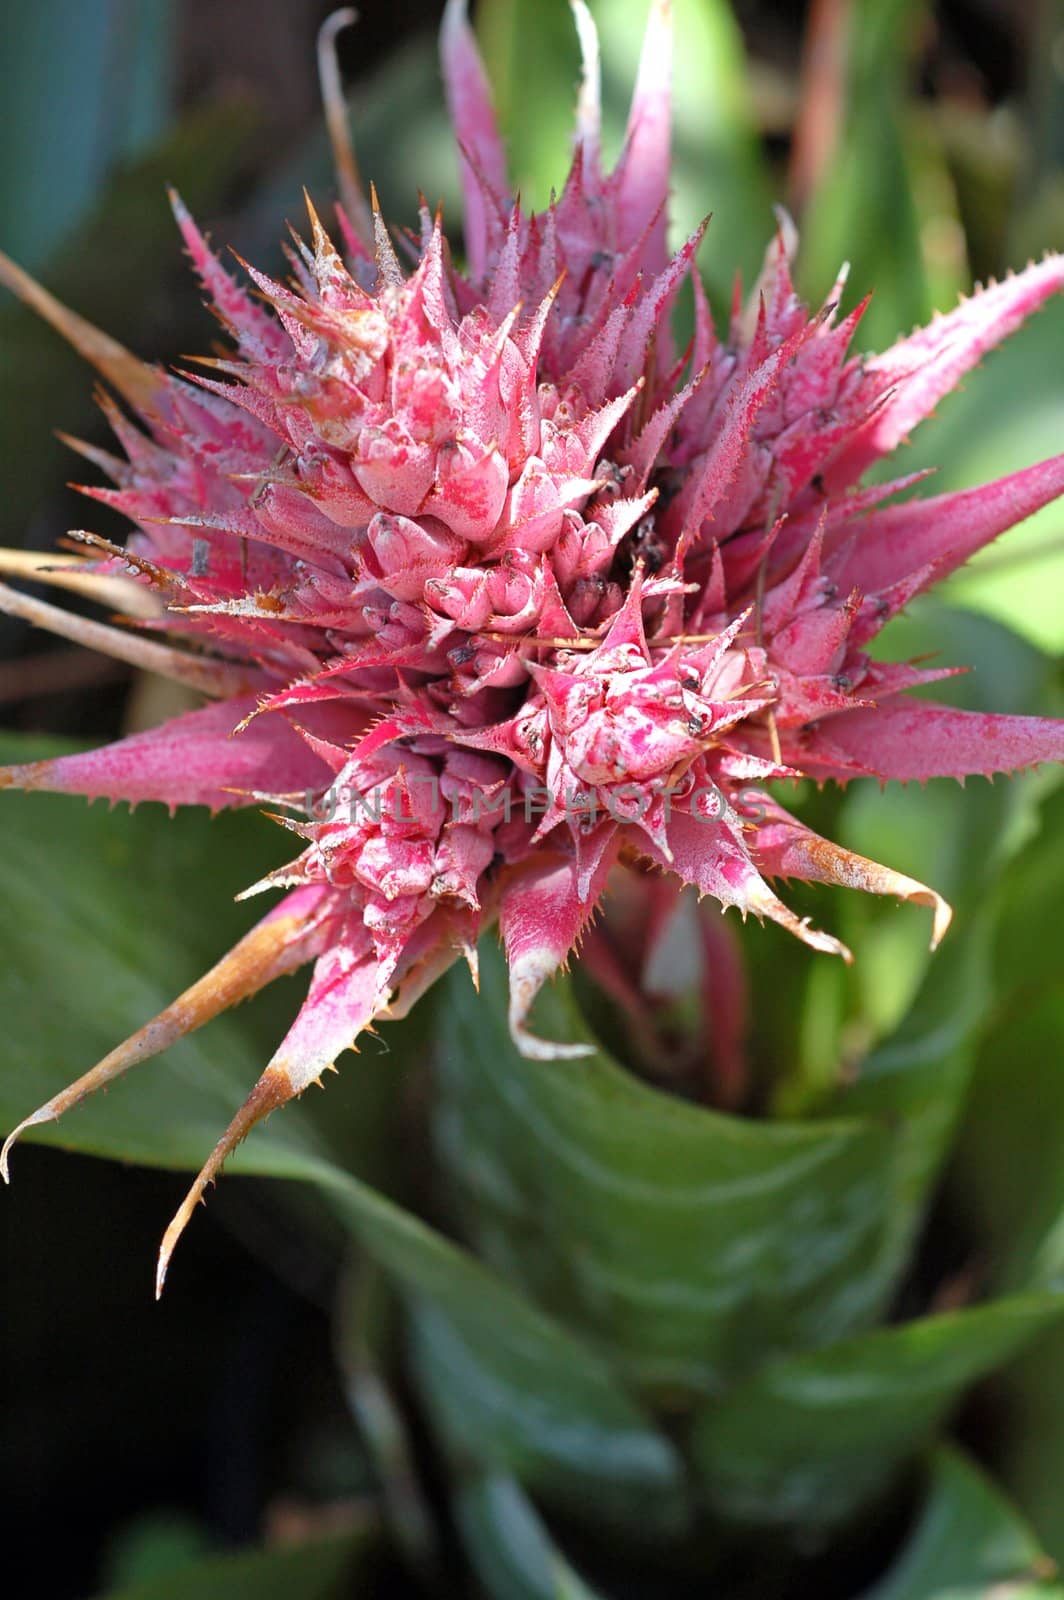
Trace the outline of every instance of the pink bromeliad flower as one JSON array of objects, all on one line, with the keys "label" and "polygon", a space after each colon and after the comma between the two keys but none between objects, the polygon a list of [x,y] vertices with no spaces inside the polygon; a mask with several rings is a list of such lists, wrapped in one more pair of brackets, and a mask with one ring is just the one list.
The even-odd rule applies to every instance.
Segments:
[{"label": "pink bromeliad flower", "polygon": [[[840,942],[795,916],[769,885],[779,877],[839,883],[932,906],[936,943],[951,915],[935,891],[814,835],[763,788],[777,777],[915,779],[1012,770],[1064,755],[1064,723],[957,711],[905,693],[944,673],[872,661],[866,646],[892,616],[993,538],[1064,491],[1064,455],[969,492],[904,500],[911,478],[862,488],[863,474],[888,454],[986,352],[1064,284],[1064,259],[1053,256],[977,296],[872,360],[847,355],[861,309],[836,320],[840,284],[811,316],[790,284],[791,228],[782,222],[754,291],[717,334],[693,266],[703,230],[668,254],[670,11],[654,0],[623,152],[610,174],[600,164],[596,38],[586,7],[573,0],[584,60],[572,171],[551,209],[529,216],[508,195],[502,144],[461,0],[450,0],[443,27],[443,70],[463,161],[466,269],[454,264],[438,220],[426,213],[406,269],[348,172],[340,254],[311,210],[311,244],[295,253],[288,286],[250,269],[254,298],[222,268],[178,200],[174,205],[188,252],[235,350],[200,376],[165,376],[87,326],[7,265],[4,275],[94,361],[135,415],[107,406],[124,458],[78,446],[115,484],[86,492],[127,514],[135,528],[124,551],[95,540],[76,576],[128,610],[134,627],[116,631],[3,589],[0,605],[203,691],[204,707],[98,751],[6,770],[0,784],[178,806],[272,803],[301,843],[297,857],[258,888],[285,890],[280,903],[188,993],[20,1126],[42,1123],[278,975],[312,963],[309,994],[292,1028],[203,1168],[163,1242],[158,1283],[194,1204],[229,1152],[257,1121],[311,1084],[376,1019],[401,1014],[459,954],[475,966],[478,933],[497,920],[510,965],[510,1029],[526,1055],[564,1057],[582,1048],[538,1039],[527,1025],[534,996],[575,947],[620,860],[785,927],[813,948],[849,958]],[[670,337],[670,308],[690,277],[697,321],[691,348],[677,352]]]}]

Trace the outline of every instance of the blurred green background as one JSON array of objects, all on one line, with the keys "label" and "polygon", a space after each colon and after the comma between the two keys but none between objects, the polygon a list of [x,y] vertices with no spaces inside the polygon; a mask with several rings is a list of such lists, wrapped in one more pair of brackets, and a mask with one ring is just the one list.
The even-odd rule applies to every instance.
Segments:
[{"label": "blurred green background", "polygon": [[[184,1186],[181,1177],[88,1158],[92,1152],[181,1167],[203,1150],[299,1000],[290,983],[176,1051],[151,1080],[128,1083],[68,1136],[83,1154],[19,1148],[12,1191],[0,1197],[0,1282],[3,1286],[0,1522],[9,1570],[31,1570],[34,1596],[330,1594],[354,1561],[356,1594],[404,1592],[381,1535],[384,1515],[403,1532],[408,1572],[438,1556],[397,1423],[406,1377],[389,1396],[376,1372],[390,1313],[363,1274],[346,1336],[331,1315],[352,1235],[304,1187],[250,1177],[224,1182],[191,1233],[162,1306],[149,1299],[155,1243]],[[818,301],[848,258],[850,303],[876,287],[860,340],[880,347],[972,286],[1064,242],[1064,3],[998,0],[677,0],[675,234],[713,210],[702,266],[716,308],[727,305],[734,273],[754,274],[782,198],[801,223],[800,283]],[[300,223],[304,182],[324,210],[334,192],[313,70],[315,34],[330,5],[294,0],[6,0],[0,70],[0,245],[75,307],[142,353],[173,361],[214,337],[177,243],[162,187],[172,181],[217,240],[276,270],[285,219]],[[902,1304],[957,1304],[987,1290],[1059,1286],[1064,1268],[1064,1004],[1061,991],[1061,793],[1043,773],[1014,783],[808,797],[809,817],[847,844],[933,883],[958,905],[947,1014],[963,1059],[943,1048],[947,1100],[961,1126],[953,1159],[905,1281]],[[273,831],[258,819],[109,815],[75,801],[4,796],[0,898],[1,1111],[9,1122],[39,1099],[35,1084],[70,1079],[198,973],[245,924],[225,898],[280,859]],[[755,1018],[750,1051],[763,1105],[776,1114],[807,1112],[904,1019],[927,971],[924,913],[837,897],[829,916],[859,956],[853,973],[795,956],[775,929],[743,932],[752,978],[777,998]],[[1060,714],[1064,641],[1064,513],[1052,506],[1001,541],[887,634],[894,655],[934,652],[977,670],[952,688],[959,704]],[[368,1],[341,46],[361,164],[397,222],[412,216],[418,187],[458,217],[457,176],[436,70],[434,0]],[[70,527],[113,528],[66,487],[72,464],[52,430],[103,438],[88,372],[25,312],[6,299],[0,309],[0,543],[47,550]],[[326,1149],[357,1174],[430,1215],[439,1207],[425,1168],[426,1038],[391,1034],[329,1082],[328,1096],[289,1111],[245,1162],[258,1173],[309,1174]],[[1058,451],[1064,443],[1064,304],[1055,304],[993,357],[905,451],[903,469],[936,465],[935,489],[965,486]],[[483,0],[475,12],[522,196],[541,205],[564,175],[578,58],[565,0]],[[166,714],[166,699],[116,666],[0,618],[0,714],[7,750],[40,753],[50,738],[97,739]],[[997,1469],[1055,1557],[1064,1561],[1064,1336],[1050,1332],[962,1412],[961,1437]],[[603,43],[608,138],[617,149],[641,31],[645,0],[592,0]],[[273,1555],[228,1567],[221,1553],[266,1540]]]}]

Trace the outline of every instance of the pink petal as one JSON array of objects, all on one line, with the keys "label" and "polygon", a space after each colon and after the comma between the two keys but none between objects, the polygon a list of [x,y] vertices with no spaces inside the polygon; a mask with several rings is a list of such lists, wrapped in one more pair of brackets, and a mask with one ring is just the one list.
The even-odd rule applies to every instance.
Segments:
[{"label": "pink petal", "polygon": [[134,804],[151,800],[164,802],[171,810],[180,805],[207,805],[214,811],[245,803],[255,793],[286,795],[327,788],[330,771],[281,716],[255,717],[240,734],[235,727],[256,710],[255,696],[242,696],[203,707],[154,728],[92,751],[0,770],[0,786],[70,793]]},{"label": "pink petal", "polygon": [[378,992],[376,960],[369,937],[358,918],[345,924],[345,936],[318,958],[306,1000],[266,1071],[281,1071],[287,1076],[291,1095],[298,1094],[318,1077],[344,1051],[353,1047],[358,1036],[373,1017]]},{"label": "pink petal", "polygon": [[840,566],[832,566],[831,577],[843,591],[855,585],[865,594],[876,594],[921,567],[934,567],[933,581],[938,581],[1010,527],[1016,525],[1064,493],[1064,455],[1060,455],[972,490],[921,499],[878,509],[854,523],[854,541]]},{"label": "pink petal", "polygon": [[510,982],[509,1028],[515,1043],[525,1056],[535,1059],[566,1059],[591,1054],[591,1046],[544,1041],[529,1032],[525,1024],[536,994],[565,961],[593,912],[617,853],[616,836],[600,857],[583,898],[577,865],[573,860],[544,859],[520,872],[503,890],[500,909],[500,928],[509,964]]},{"label": "pink petal", "polygon": [[660,340],[668,331],[668,313],[678,291],[690,270],[708,226],[708,216],[700,224],[663,270],[650,284],[631,317],[620,342],[612,378],[614,384],[635,384],[647,364],[647,354],[654,339]]},{"label": "pink petal", "polygon": [[806,745],[785,748],[784,758],[815,776],[849,778],[854,767],[887,779],[923,781],[942,776],[958,778],[1014,771],[1047,761],[1064,761],[1064,720],[963,711],[924,701],[902,700],[825,719]]},{"label": "pink petal", "polygon": [[858,430],[821,475],[830,490],[853,483],[874,461],[894,450],[979,361],[982,357],[1021,325],[1052,294],[1064,287],[1064,256],[1054,255],[964,300],[952,313],[942,316],[867,363],[864,376],[870,392],[895,388],[893,393]]}]

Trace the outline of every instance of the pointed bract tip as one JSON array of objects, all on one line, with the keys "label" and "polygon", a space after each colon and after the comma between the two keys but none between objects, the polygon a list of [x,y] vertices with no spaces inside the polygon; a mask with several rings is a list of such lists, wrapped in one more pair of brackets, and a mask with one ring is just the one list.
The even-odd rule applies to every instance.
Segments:
[{"label": "pointed bract tip", "polygon": [[353,26],[359,22],[359,13],[354,7],[346,6],[337,9],[330,13],[323,22],[319,31],[319,38],[324,38],[329,44],[333,43],[338,35],[348,27]]},{"label": "pointed bract tip", "polygon": [[542,1061],[581,1059],[595,1054],[594,1047],[585,1043],[566,1043],[544,1039],[530,1032],[522,1023],[515,1021],[511,1014],[510,1029],[511,1037],[521,1054],[527,1059]]},{"label": "pointed bract tip", "polygon": [[62,1100],[61,1096],[48,1101],[20,1122],[8,1136],[0,1150],[0,1176],[5,1184],[10,1184],[9,1158],[12,1148],[25,1131],[34,1126],[39,1126],[57,1120],[61,1108],[57,1107],[57,1100]]},{"label": "pointed bract tip", "polygon": [[30,1127],[55,1120],[55,1114],[51,1109],[50,1102],[21,1121],[7,1137],[0,1151],[0,1176],[5,1184],[10,1184],[9,1158],[12,1148],[21,1135]]},{"label": "pointed bract tip", "polygon": [[166,1249],[165,1241],[160,1247],[156,1267],[154,1295],[156,1302],[160,1302],[162,1296],[172,1251]]},{"label": "pointed bract tip", "polygon": [[760,918],[767,917],[776,922],[808,946],[820,952],[840,957],[847,966],[853,964],[853,955],[848,946],[835,937],[814,926],[810,918],[798,916],[769,890],[767,885],[761,884],[753,887],[747,894],[745,906]]},{"label": "pointed bract tip", "polygon": [[296,1091],[290,1072],[275,1056],[275,1061],[266,1067],[252,1090],[234,1116],[189,1190],[165,1232],[160,1249],[156,1277],[156,1299],[161,1295],[170,1261],[177,1243],[191,1219],[196,1206],[204,1197],[207,1187],[216,1180],[226,1160],[257,1124],[273,1111],[291,1099]]},{"label": "pointed bract tip", "polygon": [[929,891],[934,909],[933,927],[930,945],[931,951],[935,951],[941,943],[949,929],[953,916],[952,906],[942,897],[933,891]]},{"label": "pointed bract tip", "polygon": [[174,185],[168,184],[166,188],[166,195],[172,211],[179,222],[191,216],[179,192]]},{"label": "pointed bract tip", "polygon": [[777,238],[787,261],[793,261],[798,249],[799,239],[797,226],[789,210],[782,203],[772,205],[777,225]]},{"label": "pointed bract tip", "polygon": [[404,276],[400,262],[393,246],[381,208],[375,185],[371,182],[370,187],[372,222],[372,237],[377,270],[383,283],[394,288],[402,284]]},{"label": "pointed bract tip", "polygon": [[906,875],[822,838],[790,817],[780,808],[775,808],[766,827],[755,843],[755,853],[762,871],[770,875],[838,885],[866,893],[890,896],[933,909],[932,949],[936,949],[949,929],[953,909],[934,889]]}]

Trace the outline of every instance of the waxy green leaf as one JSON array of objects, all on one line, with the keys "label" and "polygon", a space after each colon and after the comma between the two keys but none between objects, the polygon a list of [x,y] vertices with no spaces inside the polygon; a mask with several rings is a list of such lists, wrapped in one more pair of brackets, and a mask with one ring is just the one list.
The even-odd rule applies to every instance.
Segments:
[{"label": "waxy green leaf", "polygon": [[922,1508],[910,1535],[885,1577],[864,1596],[864,1600],[990,1600],[1059,1600],[1064,1592],[1055,1582],[1043,1581],[1051,1567],[1031,1530],[977,1468],[958,1453],[945,1448],[934,1456]]},{"label": "waxy green leaf", "polygon": [[[467,1238],[509,1279],[593,1338],[644,1391],[673,1407],[719,1389],[775,1352],[836,1339],[867,1322],[886,1221],[892,1138],[886,1122],[757,1123],[719,1114],[649,1088],[601,1053],[575,1061],[531,1062],[517,1053],[507,1033],[505,971],[493,942],[484,941],[479,995],[458,969],[449,980],[441,1020],[435,1124],[438,1150]],[[590,1037],[566,985],[558,981],[538,1002],[536,1026],[541,1035],[571,1040]]]},{"label": "waxy green leaf", "polygon": [[755,1377],[704,1408],[695,1420],[690,1447],[712,1505],[738,1522],[810,1528],[838,1525],[889,1486],[895,1473],[928,1442],[968,1386],[997,1369],[1064,1314],[1064,1296],[1047,1294],[1015,1297],[872,1332],[828,1348],[769,1363]]}]

